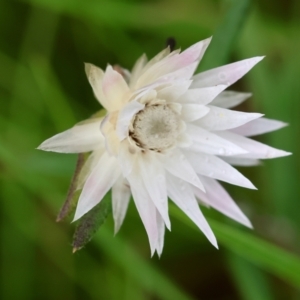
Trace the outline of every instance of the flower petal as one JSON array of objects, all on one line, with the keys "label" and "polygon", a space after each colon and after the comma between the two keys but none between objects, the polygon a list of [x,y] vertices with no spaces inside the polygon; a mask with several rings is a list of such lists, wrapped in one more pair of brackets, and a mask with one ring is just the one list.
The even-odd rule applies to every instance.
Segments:
[{"label": "flower petal", "polygon": [[237,134],[239,134],[245,136],[254,136],[262,134],[280,129],[288,125],[289,124],[276,120],[275,120],[264,118],[259,118],[261,119],[254,120],[248,123],[236,128],[232,129],[231,131]]},{"label": "flower petal", "polygon": [[108,114],[102,121],[100,127],[100,129],[102,133],[105,138],[105,146],[107,150],[110,154],[116,155],[117,154],[119,150],[120,142],[119,138],[115,130],[113,122],[116,117],[116,112],[115,112]]},{"label": "flower petal", "polygon": [[205,105],[209,103],[227,87],[226,85],[215,85],[217,86],[201,88],[196,88],[190,89],[178,99],[178,102],[187,103],[194,103],[202,105]]},{"label": "flower petal", "polygon": [[105,152],[102,156],[97,165],[93,170],[87,180],[84,186],[79,199],[76,210],[74,220],[75,221],[82,217],[86,213],[99,203],[108,191],[114,184],[120,175],[121,172],[116,159]]},{"label": "flower petal", "polygon": [[193,190],[197,198],[204,202],[210,206],[236,221],[250,228],[252,228],[251,222],[249,220],[243,213],[223,187],[216,180],[201,176],[201,181],[203,181],[206,189],[206,193],[204,193],[200,190],[195,188]]},{"label": "flower petal", "polygon": [[63,153],[78,153],[89,152],[98,149],[102,148],[104,145],[104,138],[100,131],[100,124],[103,118],[94,119],[86,120],[86,122],[82,122],[69,129],[50,138],[43,142],[37,149],[48,151],[58,152]]},{"label": "flower petal", "polygon": [[122,224],[125,217],[129,202],[131,194],[130,188],[128,183],[127,180],[125,180],[123,176],[119,176],[119,177],[115,183],[112,187],[112,207],[114,222],[114,230],[115,234],[118,232]]},{"label": "flower petal", "polygon": [[230,164],[234,166],[256,166],[261,164],[261,162],[259,160],[255,159],[245,158],[241,157],[229,156],[221,156],[222,160],[223,160]]},{"label": "flower petal", "polygon": [[236,106],[240,104],[252,96],[252,94],[250,93],[245,93],[230,91],[224,91],[214,99],[211,103],[211,105],[212,105],[224,108],[231,108]]},{"label": "flower petal", "polygon": [[225,109],[214,106],[209,106],[209,113],[205,116],[194,123],[199,126],[205,129],[212,131],[219,130],[226,130],[234,128],[245,124],[246,123],[259,118],[263,116],[263,114],[255,113],[248,113]]},{"label": "flower petal", "polygon": [[133,67],[132,69],[130,81],[129,85],[132,89],[136,83],[136,82],[141,75],[143,69],[147,63],[147,57],[144,53],[136,62]]},{"label": "flower petal", "polygon": [[235,144],[228,140],[208,131],[203,129],[200,127],[191,124],[187,124],[186,133],[194,142],[190,147],[190,150],[197,152],[202,152],[215,155],[221,155],[228,156],[240,154],[247,153],[247,151]]},{"label": "flower petal", "polygon": [[192,76],[209,43],[211,38],[204,40],[199,42],[193,45],[181,53],[180,54],[174,51],[162,60],[154,64],[149,68],[143,74],[139,79],[137,85],[139,87],[149,84],[154,81],[161,77],[166,76],[173,79],[178,78],[184,78],[188,79]]},{"label": "flower petal", "polygon": [[195,171],[186,158],[181,152],[181,151],[177,149],[173,149],[169,155],[163,155],[161,158],[161,162],[162,162],[165,169],[170,173],[177,177],[194,185],[200,189],[204,191],[204,188]]},{"label": "flower petal", "polygon": [[109,65],[106,69],[103,79],[102,84],[103,92],[106,98],[109,103],[109,111],[113,111],[118,110],[118,109],[121,105],[125,103],[126,99],[126,97],[129,97],[129,88],[126,82],[121,74],[120,74],[116,71],[110,66]]},{"label": "flower petal", "polygon": [[238,171],[229,164],[224,161],[216,156],[202,153],[195,153],[188,151],[184,151],[185,156],[193,167],[196,173],[202,175],[213,178],[239,186],[251,189],[256,189],[252,183]]},{"label": "flower petal", "polygon": [[162,89],[158,91],[157,97],[160,99],[166,100],[168,102],[173,102],[177,100],[182,94],[186,93],[186,92],[191,84],[191,81],[189,80],[179,80],[172,82],[173,83],[169,86],[165,87]]},{"label": "flower petal", "polygon": [[256,65],[260,61],[265,57],[255,57],[253,58],[247,59],[237,62],[223,66],[210,70],[203,72],[198,74],[193,77],[193,81],[192,88],[195,88],[213,86],[223,84],[230,86],[242,77]]},{"label": "flower petal", "polygon": [[159,213],[157,209],[156,211],[156,219],[158,235],[157,238],[157,245],[156,247],[157,253],[159,257],[161,256],[164,244],[165,227],[165,223],[164,223],[163,219]]},{"label": "flower petal", "polygon": [[145,107],[145,104],[142,104],[137,101],[132,101],[123,107],[123,108],[119,113],[116,127],[116,131],[121,141],[127,137],[129,133],[129,126],[132,119],[136,113],[137,113]]},{"label": "flower petal", "polygon": [[143,180],[145,186],[156,208],[159,212],[165,223],[167,228],[170,230],[171,226],[169,217],[168,212],[168,201],[166,184],[165,177],[165,172],[160,161],[159,162],[155,156],[155,153],[147,152],[149,153],[142,153],[138,159],[139,165],[139,173]]},{"label": "flower petal", "polygon": [[199,119],[203,117],[209,113],[210,108],[204,105],[192,104],[183,104],[182,106],[182,110],[181,115],[182,119],[187,122],[192,122]]},{"label": "flower petal", "polygon": [[76,190],[78,190],[82,189],[87,179],[91,173],[98,163],[99,160],[103,154],[105,150],[105,148],[101,148],[101,149],[93,151],[89,156],[85,163],[84,164],[80,172],[78,177],[77,188]]},{"label": "flower petal", "polygon": [[111,109],[111,105],[103,93],[102,84],[104,74],[103,70],[90,63],[85,63],[85,71],[89,82],[97,99],[100,103],[106,110],[110,110]]},{"label": "flower petal", "polygon": [[286,156],[291,154],[291,153],[271,147],[256,141],[236,134],[228,131],[221,131],[223,132],[218,132],[217,135],[243,148],[248,151],[248,153],[239,155],[239,157],[247,158],[262,159],[268,159],[278,157]]},{"label": "flower petal", "polygon": [[156,209],[150,197],[150,196],[145,187],[141,177],[139,175],[137,169],[129,175],[127,179],[128,179],[135,204],[142,221],[145,227],[149,240],[151,251],[151,255],[153,255],[157,246],[157,242],[158,236],[156,218]]},{"label": "flower petal", "polygon": [[168,173],[167,177],[167,181],[168,193],[172,201],[192,220],[199,228],[213,245],[218,248],[216,239],[209,225],[203,215],[201,211],[193,193],[190,185],[182,180],[175,177]]}]

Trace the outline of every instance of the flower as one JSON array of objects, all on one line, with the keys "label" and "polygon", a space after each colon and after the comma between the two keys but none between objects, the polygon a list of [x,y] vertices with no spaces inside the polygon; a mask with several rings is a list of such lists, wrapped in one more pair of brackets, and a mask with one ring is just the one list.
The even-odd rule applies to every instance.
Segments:
[{"label": "flower", "polygon": [[91,64],[85,64],[87,76],[97,99],[107,112],[105,117],[93,117],[45,141],[38,147],[42,150],[69,153],[92,152],[80,173],[79,186],[82,190],[76,210],[74,220],[79,219],[101,201],[108,191],[112,189],[112,204],[116,233],[119,229],[125,216],[131,194],[148,235],[152,256],[155,251],[160,255],[163,248],[165,228],[171,228],[168,212],[168,197],[196,224],[212,244],[217,247],[216,239],[198,204],[204,204],[215,209],[246,226],[251,227],[251,223],[217,180],[248,188],[255,189],[252,183],[232,166],[252,166],[258,164],[260,159],[268,159],[287,155],[290,153],[270,147],[248,137],[279,129],[287,125],[282,122],[264,118],[258,113],[248,113],[229,110],[251,96],[251,94],[224,90],[243,76],[264,57],[257,57],[247,59],[197,74],[193,75],[209,44],[211,39],[206,39],[195,44],[183,52],[165,49],[149,61],[144,54],[137,60],[131,72],[108,65],[105,71]]}]

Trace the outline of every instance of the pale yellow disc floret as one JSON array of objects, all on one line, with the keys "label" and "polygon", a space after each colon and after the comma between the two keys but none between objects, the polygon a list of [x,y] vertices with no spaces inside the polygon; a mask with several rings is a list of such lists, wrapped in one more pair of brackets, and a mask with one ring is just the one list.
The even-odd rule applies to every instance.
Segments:
[{"label": "pale yellow disc floret", "polygon": [[133,129],[130,133],[131,137],[140,148],[157,151],[161,151],[170,148],[176,144],[176,141],[180,133],[180,118],[177,112],[165,104],[163,105],[150,105],[146,106],[144,110],[140,111],[133,119]]}]

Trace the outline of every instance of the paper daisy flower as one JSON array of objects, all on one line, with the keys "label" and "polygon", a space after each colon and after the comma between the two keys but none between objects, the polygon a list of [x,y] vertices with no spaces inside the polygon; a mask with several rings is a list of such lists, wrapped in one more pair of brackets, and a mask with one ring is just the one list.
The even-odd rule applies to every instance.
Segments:
[{"label": "paper daisy flower", "polygon": [[86,64],[86,73],[95,95],[100,104],[106,111],[105,117],[93,117],[45,141],[38,147],[42,150],[69,153],[92,152],[81,171],[78,188],[82,189],[76,209],[74,220],[78,220],[99,203],[110,189],[112,190],[112,206],[116,233],[124,219],[131,195],[147,232],[152,254],[156,251],[160,256],[163,247],[165,227],[170,230],[171,226],[168,211],[168,197],[195,223],[213,245],[217,247],[216,239],[199,207],[199,203],[215,209],[227,216],[246,226],[251,227],[251,223],[238,207],[218,181],[222,181],[247,188],[255,189],[252,183],[232,166],[252,166],[258,164],[259,160],[284,156],[290,154],[248,138],[275,130],[287,125],[281,122],[264,118],[262,114],[241,112],[230,109],[248,98],[250,94],[224,90],[243,76],[264,57],[257,57],[244,60],[193,75],[211,40],[207,39],[195,44],[183,52],[166,49],[148,61],[145,55],[138,59],[131,72],[108,65],[105,71],[91,64]]}]

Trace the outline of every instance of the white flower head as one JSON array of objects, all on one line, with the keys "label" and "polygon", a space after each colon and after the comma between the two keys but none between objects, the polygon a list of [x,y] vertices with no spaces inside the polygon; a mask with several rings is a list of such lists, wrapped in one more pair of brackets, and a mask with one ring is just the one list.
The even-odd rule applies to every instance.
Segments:
[{"label": "white flower head", "polygon": [[70,153],[92,152],[84,166],[80,176],[79,188],[83,188],[77,205],[74,221],[79,219],[101,201],[107,192],[111,189],[115,232],[119,230],[125,216],[131,194],[148,235],[152,254],[156,251],[160,255],[163,248],[165,227],[171,228],[168,210],[168,197],[194,222],[214,246],[218,247],[215,237],[200,209],[198,203],[204,204],[249,227],[251,223],[234,202],[217,180],[248,188],[255,189],[252,183],[232,166],[239,165],[256,165],[261,160],[290,154],[253,140],[248,137],[279,129],[287,124],[278,121],[262,118],[262,114],[239,112],[230,109],[248,98],[251,94],[228,91],[224,90],[243,76],[264,57],[255,57],[210,70],[193,76],[196,69],[211,39],[207,39],[195,44],[183,52],[165,49],[148,62],[145,55],[138,59],[131,72],[120,68],[117,70],[109,66],[103,71],[94,65],[86,64],[86,73],[97,99],[107,112],[104,118],[91,118],[43,142],[39,148],[43,150]]}]

